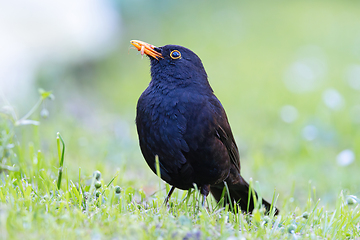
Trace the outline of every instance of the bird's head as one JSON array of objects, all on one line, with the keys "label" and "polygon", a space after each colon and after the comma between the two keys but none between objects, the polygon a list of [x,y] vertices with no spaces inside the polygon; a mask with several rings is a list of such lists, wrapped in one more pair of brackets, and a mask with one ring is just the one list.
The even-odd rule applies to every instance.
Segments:
[{"label": "bird's head", "polygon": [[151,75],[153,81],[165,81],[175,83],[178,85],[184,85],[195,84],[209,87],[206,73],[200,58],[191,50],[181,46],[175,45],[167,45],[160,47],[156,47],[153,45],[137,40],[132,40],[131,43],[134,46],[140,51],[142,55],[145,54],[150,58],[151,66]]}]

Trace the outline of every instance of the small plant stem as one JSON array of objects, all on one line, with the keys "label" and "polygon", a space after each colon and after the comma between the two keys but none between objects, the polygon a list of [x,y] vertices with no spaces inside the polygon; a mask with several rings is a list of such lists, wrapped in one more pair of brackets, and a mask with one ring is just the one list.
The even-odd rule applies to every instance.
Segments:
[{"label": "small plant stem", "polygon": [[[65,148],[65,144],[59,132],[57,134],[57,143],[59,158],[60,164],[58,176],[57,186],[58,190],[60,190],[62,177],[63,168],[64,158]],[[60,140],[63,146],[61,153],[60,151]]]},{"label": "small plant stem", "polygon": [[31,110],[20,119],[15,122],[15,125],[17,125],[23,121],[29,118],[36,110],[41,104],[43,102],[44,98],[40,97],[36,104],[31,108]]}]

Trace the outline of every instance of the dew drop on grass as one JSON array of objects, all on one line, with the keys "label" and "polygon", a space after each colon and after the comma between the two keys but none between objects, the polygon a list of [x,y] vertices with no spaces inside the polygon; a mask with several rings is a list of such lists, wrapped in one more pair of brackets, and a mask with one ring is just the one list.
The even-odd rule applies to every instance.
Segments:
[{"label": "dew drop on grass", "polygon": [[353,196],[352,197],[351,195],[346,198],[346,203],[349,205],[353,205],[357,202],[356,201]]},{"label": "dew drop on grass", "polygon": [[122,189],[121,188],[120,186],[116,186],[115,188],[115,192],[116,194],[120,194]]},{"label": "dew drop on grass", "polygon": [[101,178],[101,172],[97,170],[93,172],[93,177],[94,175],[95,179],[99,181]]},{"label": "dew drop on grass", "polygon": [[349,149],[345,149],[347,150],[344,150],[337,155],[337,161],[338,165],[342,166],[346,166],[351,164],[355,159],[355,155],[353,151]]},{"label": "dew drop on grass", "polygon": [[95,193],[96,198],[98,198],[100,196],[101,192],[97,190]]},{"label": "dew drop on grass", "polygon": [[290,224],[288,227],[288,229],[287,229],[289,233],[293,233],[296,229],[298,227],[294,224]]},{"label": "dew drop on grass", "polygon": [[41,117],[45,119],[48,118],[49,114],[49,111],[45,108],[43,108],[40,113]]},{"label": "dew drop on grass", "polygon": [[271,220],[269,216],[265,216],[264,215],[263,220],[265,223],[269,223]]},{"label": "dew drop on grass", "polygon": [[286,105],[282,107],[280,111],[280,116],[283,121],[287,123],[289,123],[293,122],[297,119],[298,115],[298,113],[297,109],[293,106],[289,105]]},{"label": "dew drop on grass", "polygon": [[95,181],[95,185],[94,183],[96,189],[100,188],[102,184],[101,181]]}]

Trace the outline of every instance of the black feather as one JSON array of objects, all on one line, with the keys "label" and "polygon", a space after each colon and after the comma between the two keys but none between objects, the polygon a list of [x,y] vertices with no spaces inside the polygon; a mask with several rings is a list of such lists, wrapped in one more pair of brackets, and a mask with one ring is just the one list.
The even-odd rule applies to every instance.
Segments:
[{"label": "black feather", "polygon": [[[247,211],[249,188],[249,184],[240,176],[240,157],[225,111],[220,102],[213,93],[207,78],[207,74],[199,57],[189,49],[175,45],[162,46],[154,49],[162,54],[163,58],[156,59],[150,56],[151,66],[151,82],[138,100],[136,122],[141,150],[147,163],[155,174],[155,155],[159,157],[160,166],[162,179],[177,188],[187,190],[193,187],[195,182],[205,197],[211,192],[219,202],[226,182],[230,193],[231,201],[237,202],[243,211]],[[174,50],[178,50],[182,54],[180,59],[171,59],[170,52]],[[252,198],[249,204],[249,211],[253,211],[254,206]],[[271,205],[263,199],[264,205],[268,211]]]}]

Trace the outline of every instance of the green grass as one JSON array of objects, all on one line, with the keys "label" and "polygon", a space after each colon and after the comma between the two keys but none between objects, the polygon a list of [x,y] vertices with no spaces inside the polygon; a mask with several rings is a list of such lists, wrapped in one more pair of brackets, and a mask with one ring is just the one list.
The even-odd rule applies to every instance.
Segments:
[{"label": "green grass", "polygon": [[79,179],[69,179],[65,173],[61,188],[58,189],[56,174],[53,170],[57,165],[55,159],[44,159],[43,155],[39,152],[34,154],[32,163],[18,171],[11,171],[2,169],[0,191],[0,227],[3,239],[59,239],[102,238],[152,239],[156,238],[167,239],[225,239],[229,237],[265,239],[285,239],[301,237],[307,239],[327,238],[335,239],[355,238],[360,236],[359,224],[360,216],[359,199],[353,196],[346,197],[342,191],[338,196],[335,209],[319,206],[317,199],[314,199],[315,192],[309,191],[306,207],[292,207],[290,198],[287,203],[290,210],[283,210],[280,216],[268,216],[257,210],[252,215],[234,214],[226,210],[218,208],[212,199],[208,200],[205,208],[201,208],[201,198],[195,190],[187,194],[174,194],[166,208],[162,203],[164,195],[163,190],[148,198],[141,189],[135,189],[130,186],[122,190],[120,194],[116,193],[114,184],[127,185],[117,180],[121,172],[114,176],[113,182],[105,183],[98,174],[98,179],[102,184],[97,190],[95,186],[96,176],[84,176],[79,170]]},{"label": "green grass", "polygon": [[[267,216],[257,209],[252,215],[236,214],[218,208],[213,200],[208,200],[205,209],[201,207],[199,194],[195,191],[183,195],[175,194],[166,208],[162,203],[164,195],[161,191],[154,196],[146,197],[142,190],[128,187],[119,194],[115,192],[114,182],[121,184],[117,179],[121,172],[117,174],[111,182],[105,184],[99,173],[89,176],[84,176],[79,170],[79,179],[69,179],[65,173],[63,184],[58,188],[59,178],[52,169],[59,165],[56,160],[63,159],[62,150],[59,149],[59,159],[44,159],[42,152],[34,153],[31,149],[33,161],[29,164],[19,162],[19,165],[26,164],[27,168],[22,168],[18,171],[11,171],[2,169],[1,175],[0,198],[0,227],[3,239],[31,239],[46,238],[56,239],[103,238],[122,238],[145,239],[159,238],[168,239],[182,239],[186,237],[190,239],[199,239],[214,238],[225,239],[229,237],[249,238],[286,239],[299,236],[311,239],[319,237],[336,239],[353,238],[360,235],[359,226],[360,215],[359,200],[355,197],[345,197],[343,191],[339,194],[335,208],[329,209],[319,206],[317,200],[313,198],[315,193],[310,190],[306,206],[302,208],[296,207],[288,211],[284,210],[280,216]],[[102,183],[97,189],[94,184],[98,179]],[[2,132],[2,140],[7,136]]]}]

